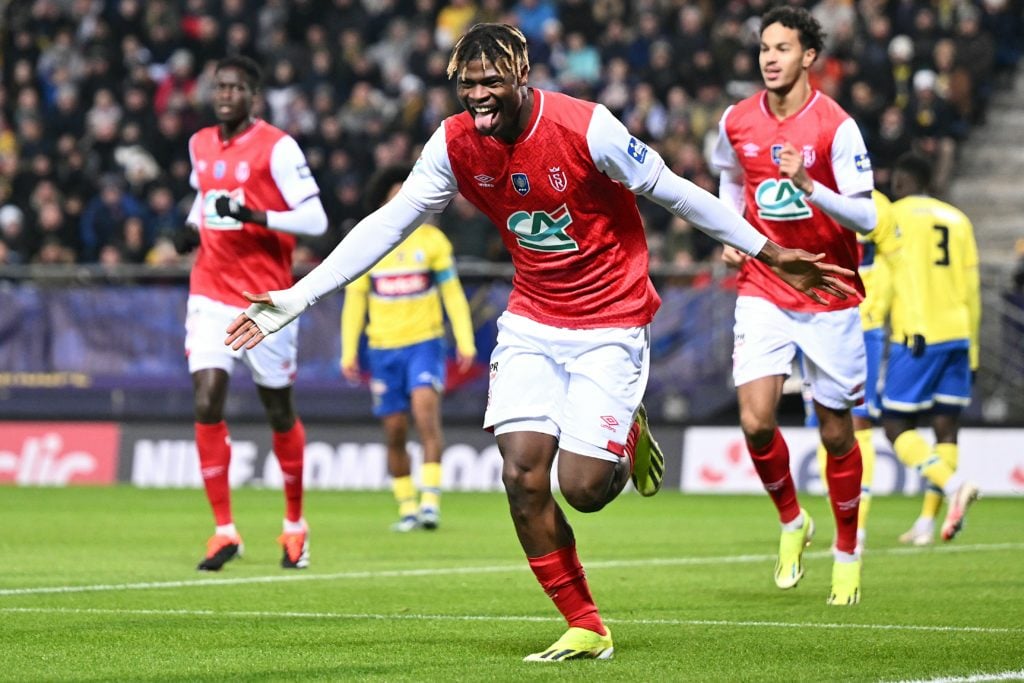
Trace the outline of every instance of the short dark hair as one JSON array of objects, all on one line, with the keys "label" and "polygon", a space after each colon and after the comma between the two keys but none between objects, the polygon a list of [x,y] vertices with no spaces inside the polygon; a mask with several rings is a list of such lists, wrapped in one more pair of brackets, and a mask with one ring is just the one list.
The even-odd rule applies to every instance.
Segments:
[{"label": "short dark hair", "polygon": [[529,58],[526,38],[522,31],[511,25],[499,23],[481,23],[475,25],[460,38],[454,47],[447,68],[447,74],[449,78],[456,76],[469,61],[479,58],[485,63],[490,62],[503,77],[511,73],[517,77],[525,70],[529,71]]},{"label": "short dark hair", "polygon": [[224,69],[231,68],[237,69],[248,82],[252,90],[260,90],[262,82],[262,72],[260,67],[256,61],[249,57],[241,55],[232,55],[219,60],[214,71],[218,72]]},{"label": "short dark hair", "polygon": [[932,164],[929,159],[915,152],[906,152],[898,157],[894,164],[893,171],[903,173],[909,176],[915,183],[918,191],[925,191],[929,188],[932,178]]},{"label": "short dark hair", "polygon": [[411,171],[411,166],[404,164],[398,164],[381,167],[368,180],[364,194],[364,206],[367,213],[371,213],[385,204],[391,190],[394,185],[403,183]]},{"label": "short dark hair", "polygon": [[805,8],[784,5],[775,7],[764,14],[761,23],[760,33],[763,34],[765,28],[777,22],[786,27],[797,31],[801,45],[804,50],[813,49],[818,55],[822,54],[826,34],[817,20]]}]

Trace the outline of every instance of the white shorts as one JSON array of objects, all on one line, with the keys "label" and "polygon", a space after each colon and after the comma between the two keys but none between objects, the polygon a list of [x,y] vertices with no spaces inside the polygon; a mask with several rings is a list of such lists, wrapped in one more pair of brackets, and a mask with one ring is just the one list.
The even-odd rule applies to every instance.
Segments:
[{"label": "white shorts", "polygon": [[254,381],[258,386],[275,389],[293,385],[296,374],[297,342],[298,324],[294,323],[267,337],[252,350],[241,349],[237,351],[224,344],[227,326],[245,309],[215,301],[203,296],[189,295],[187,304],[185,348],[190,373],[205,369],[215,368],[222,369],[231,374],[237,359],[249,366]]},{"label": "white shorts", "polygon": [[797,348],[804,353],[806,374],[805,384],[809,385],[812,398],[824,406],[838,410],[852,407],[863,400],[866,377],[866,355],[858,308],[812,313],[785,310],[760,297],[740,296],[736,301],[733,362],[733,381],[738,386],[763,377],[790,374]]},{"label": "white shorts", "polygon": [[483,426],[498,435],[518,431],[533,431],[552,435],[558,439],[561,449],[614,462],[619,459],[637,409],[644,395],[649,375],[649,327],[581,329],[568,329],[549,326],[506,311],[498,319],[497,344],[491,356],[488,399]]}]

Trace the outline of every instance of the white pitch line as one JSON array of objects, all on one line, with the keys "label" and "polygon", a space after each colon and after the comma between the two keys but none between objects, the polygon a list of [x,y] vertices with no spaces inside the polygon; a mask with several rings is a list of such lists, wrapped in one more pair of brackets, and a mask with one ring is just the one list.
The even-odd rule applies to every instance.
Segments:
[{"label": "white pitch line", "polygon": [[1024,669],[1013,671],[1009,671],[987,674],[975,674],[967,676],[957,677],[944,677],[929,679],[907,680],[895,682],[898,683],[978,683],[990,681],[1011,681],[1024,680]]},{"label": "white pitch line", "polygon": [[[342,572],[322,574],[310,573],[245,577],[109,584],[101,584],[0,589],[0,596],[7,596],[163,589],[172,588],[211,587],[301,581],[355,580],[517,572],[524,572],[528,566],[524,563],[471,567],[454,567]],[[669,558],[653,558],[630,560],[589,561],[585,563],[587,569],[606,569],[654,566],[691,566],[771,562],[777,558],[775,554]],[[896,548],[868,551],[870,556],[920,554],[930,552],[954,553],[969,552],[983,552],[1024,549],[1024,543],[1001,543],[915,548]],[[831,551],[805,552],[804,557],[810,559],[831,557]]]},{"label": "white pitch line", "polygon": [[[72,614],[122,616],[205,616],[231,618],[278,618],[324,620],[365,620],[452,621],[559,622],[561,618],[524,615],[470,615],[345,613],[325,612],[206,610],[164,609],[53,608],[41,607],[0,607],[0,613]],[[742,620],[631,619],[604,618],[605,623],[620,625],[659,626],[698,626],[834,630],[848,629],[950,633],[1024,634],[1024,628],[882,624],[836,623],[808,623]]]}]

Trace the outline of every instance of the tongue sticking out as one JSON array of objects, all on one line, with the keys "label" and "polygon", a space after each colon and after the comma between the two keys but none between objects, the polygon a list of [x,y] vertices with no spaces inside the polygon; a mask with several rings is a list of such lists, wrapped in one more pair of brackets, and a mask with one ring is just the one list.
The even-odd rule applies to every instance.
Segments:
[{"label": "tongue sticking out", "polygon": [[478,132],[484,133],[493,130],[497,116],[497,111],[489,113],[475,113],[474,118],[475,126]]}]

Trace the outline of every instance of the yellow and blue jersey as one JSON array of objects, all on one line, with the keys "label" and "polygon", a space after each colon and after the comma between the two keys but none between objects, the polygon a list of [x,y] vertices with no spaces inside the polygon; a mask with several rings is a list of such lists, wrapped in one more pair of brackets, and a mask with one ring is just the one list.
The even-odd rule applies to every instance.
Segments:
[{"label": "yellow and blue jersey", "polygon": [[424,224],[396,247],[366,274],[346,286],[341,328],[343,366],[354,362],[358,354],[360,337],[365,328],[370,349],[395,349],[442,337],[444,333],[442,303],[450,321],[458,350],[463,356],[476,354],[469,306],[454,266],[451,243],[439,228]]},{"label": "yellow and blue jersey", "polygon": [[908,282],[905,289],[901,281],[895,285],[891,316],[892,340],[899,343],[914,334],[922,334],[928,346],[963,340],[969,344],[969,360],[972,370],[978,367],[978,342],[981,311],[977,248],[972,223],[960,210],[949,204],[928,196],[914,195],[893,202],[893,213],[901,235],[901,268]]},{"label": "yellow and blue jersey", "polygon": [[861,256],[858,271],[865,287],[865,297],[860,306],[862,326],[865,332],[883,327],[891,305],[894,278],[898,277],[899,263],[900,235],[889,199],[878,190],[873,190],[872,195],[877,215],[876,227],[869,233],[858,237]]}]

